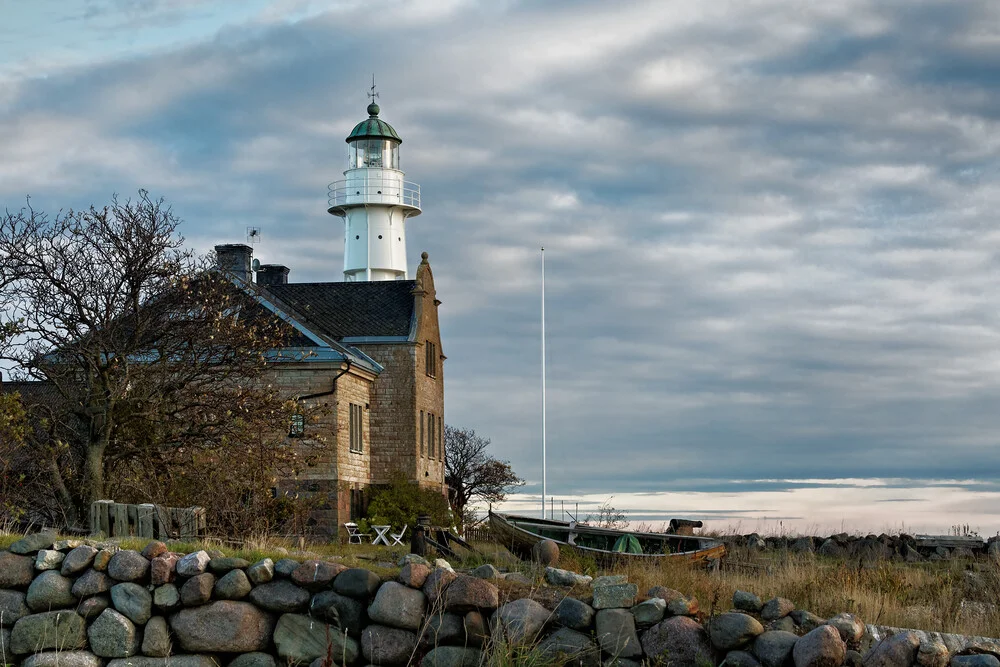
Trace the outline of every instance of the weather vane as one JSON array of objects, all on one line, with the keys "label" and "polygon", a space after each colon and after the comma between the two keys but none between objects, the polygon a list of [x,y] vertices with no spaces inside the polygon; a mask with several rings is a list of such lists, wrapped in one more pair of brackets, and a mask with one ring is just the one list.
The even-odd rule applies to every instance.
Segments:
[{"label": "weather vane", "polygon": [[379,97],[379,95],[376,91],[375,76],[373,72],[372,79],[372,85],[370,91],[367,95],[372,101],[374,104],[375,99]]}]

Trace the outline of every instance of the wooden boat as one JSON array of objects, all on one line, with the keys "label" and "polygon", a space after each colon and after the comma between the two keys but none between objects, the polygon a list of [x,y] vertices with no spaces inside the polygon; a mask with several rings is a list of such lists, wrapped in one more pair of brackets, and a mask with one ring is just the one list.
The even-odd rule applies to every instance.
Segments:
[{"label": "wooden boat", "polygon": [[574,548],[585,554],[593,556],[599,563],[604,564],[631,560],[648,562],[665,558],[676,559],[698,563],[709,561],[716,562],[725,554],[725,546],[721,541],[705,537],[667,533],[632,532],[569,522],[491,512],[488,516],[492,537],[523,559],[530,557],[532,547],[543,539],[552,540],[562,548]]}]

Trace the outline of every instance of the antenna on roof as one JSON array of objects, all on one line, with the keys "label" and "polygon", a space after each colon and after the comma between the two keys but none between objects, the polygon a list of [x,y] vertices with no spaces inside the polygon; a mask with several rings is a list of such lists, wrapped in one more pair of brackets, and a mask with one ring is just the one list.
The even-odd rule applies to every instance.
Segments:
[{"label": "antenna on roof", "polygon": [[254,244],[259,242],[261,237],[261,229],[258,227],[247,227],[246,233],[247,243]]}]

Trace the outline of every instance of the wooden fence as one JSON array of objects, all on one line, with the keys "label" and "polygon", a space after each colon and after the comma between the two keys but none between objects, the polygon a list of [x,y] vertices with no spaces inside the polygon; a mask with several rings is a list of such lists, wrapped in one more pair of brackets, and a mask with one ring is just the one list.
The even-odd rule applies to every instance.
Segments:
[{"label": "wooden fence", "polygon": [[471,542],[494,542],[496,541],[489,528],[489,526],[482,526],[466,528],[464,532],[464,539]]},{"label": "wooden fence", "polygon": [[90,513],[90,530],[92,535],[102,534],[107,537],[135,537],[147,539],[195,539],[206,536],[207,526],[205,509],[200,507],[180,508],[171,508],[153,504],[141,504],[137,505],[116,503],[110,500],[100,500],[92,503]]}]

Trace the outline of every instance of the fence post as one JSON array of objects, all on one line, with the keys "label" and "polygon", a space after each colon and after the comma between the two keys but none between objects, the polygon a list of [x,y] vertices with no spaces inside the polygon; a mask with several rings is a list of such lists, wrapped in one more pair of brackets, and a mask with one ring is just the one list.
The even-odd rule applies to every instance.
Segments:
[{"label": "fence post", "polygon": [[151,504],[141,504],[136,507],[137,521],[137,529],[136,533],[138,537],[145,539],[153,539],[154,535],[154,521],[155,505]]},{"label": "fence post", "polygon": [[113,524],[111,528],[111,536],[116,537],[126,537],[129,535],[128,524],[128,506],[124,504],[113,503],[111,507],[111,512],[113,519]]},{"label": "fence post", "polygon": [[114,502],[110,500],[99,500],[93,502],[91,506],[91,514],[90,518],[91,534],[96,535],[103,533],[104,537],[110,537],[110,529],[109,508]]}]

